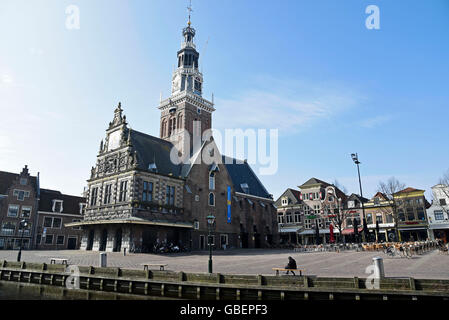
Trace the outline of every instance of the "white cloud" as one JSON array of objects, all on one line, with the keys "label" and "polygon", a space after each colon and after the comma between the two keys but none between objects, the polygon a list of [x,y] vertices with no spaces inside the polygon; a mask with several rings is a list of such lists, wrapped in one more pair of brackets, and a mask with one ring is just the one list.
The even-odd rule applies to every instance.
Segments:
[{"label": "white cloud", "polygon": [[13,152],[11,139],[9,137],[0,135],[0,154],[2,154],[4,156]]},{"label": "white cloud", "polygon": [[39,48],[31,48],[30,47],[29,52],[32,56],[42,56],[44,54],[44,50]]},{"label": "white cloud", "polygon": [[1,82],[7,84],[12,83],[12,78],[7,74],[3,74],[1,77]]},{"label": "white cloud", "polygon": [[390,121],[393,117],[390,115],[380,115],[374,117],[362,120],[359,124],[360,124],[360,126],[367,128],[372,128],[380,126]]},{"label": "white cloud", "polygon": [[295,80],[263,78],[255,80],[251,85],[254,89],[249,89],[232,98],[224,99],[216,99],[217,113],[214,118],[214,127],[218,129],[231,128],[276,128],[280,130],[281,134],[297,132],[321,119],[328,119],[343,111],[355,106],[360,98],[358,94],[353,93],[349,88],[343,88],[339,85],[326,83],[314,84]]}]

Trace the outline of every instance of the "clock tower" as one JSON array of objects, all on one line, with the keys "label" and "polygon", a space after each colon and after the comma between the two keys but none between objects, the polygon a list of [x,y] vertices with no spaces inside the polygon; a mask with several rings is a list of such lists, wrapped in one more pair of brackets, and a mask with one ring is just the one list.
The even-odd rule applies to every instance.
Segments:
[{"label": "clock tower", "polygon": [[[213,102],[208,101],[202,97],[203,85],[203,76],[199,69],[199,55],[193,40],[195,36],[195,29],[191,27],[190,16],[189,17],[188,26],[182,30],[183,40],[181,48],[177,53],[177,69],[173,72],[171,97],[161,101],[158,108],[161,112],[160,125],[160,138],[170,141],[174,144],[183,156],[190,157],[202,143],[201,136],[205,130],[211,129],[212,116],[212,112],[215,111]],[[194,139],[195,134],[198,138]]]}]

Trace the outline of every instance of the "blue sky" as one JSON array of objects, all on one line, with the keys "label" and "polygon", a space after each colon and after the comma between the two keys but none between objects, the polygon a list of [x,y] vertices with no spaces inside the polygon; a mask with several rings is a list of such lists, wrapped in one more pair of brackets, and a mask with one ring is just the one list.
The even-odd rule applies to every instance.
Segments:
[{"label": "blue sky", "polygon": [[[449,167],[447,145],[449,108],[449,2],[444,0],[420,1],[323,1],[283,1],[239,0],[217,1],[193,0],[192,24],[197,31],[196,41],[205,80],[204,95],[208,99],[214,92],[216,107],[212,122],[215,128],[279,128],[279,170],[275,176],[260,176],[267,189],[277,197],[288,187],[296,187],[312,177],[332,182],[336,179],[351,192],[358,192],[357,172],[349,154],[356,151],[360,156],[364,196],[372,197],[379,181],[394,176],[409,186],[428,190]],[[159,95],[168,96],[171,88],[171,76],[181,41],[181,30],[187,22],[187,1],[57,0],[1,0],[0,8],[0,170],[17,172],[27,163],[33,175],[40,171],[43,186],[74,194],[82,192],[114,109],[120,100],[132,128],[157,136],[159,131]],[[65,28],[66,7],[73,4],[80,8],[80,30],[69,30]],[[372,3],[380,8],[380,30],[367,30],[365,8]]]}]

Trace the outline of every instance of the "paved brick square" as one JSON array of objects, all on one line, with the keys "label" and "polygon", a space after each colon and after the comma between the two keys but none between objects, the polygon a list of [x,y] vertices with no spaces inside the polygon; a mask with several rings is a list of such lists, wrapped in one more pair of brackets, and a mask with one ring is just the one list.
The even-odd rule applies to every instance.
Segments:
[{"label": "paved brick square", "polygon": [[[413,257],[409,259],[398,257],[389,257],[381,252],[361,252],[349,251],[337,253],[329,252],[298,253],[290,250],[241,249],[237,250],[215,251],[213,257],[214,272],[229,274],[261,274],[265,275],[274,274],[272,267],[284,267],[288,261],[288,256],[292,256],[297,262],[298,267],[306,269],[305,275],[348,277],[367,277],[366,268],[372,264],[372,258],[378,256],[384,259],[385,273],[387,277],[413,277],[418,278],[449,279],[449,254],[440,254],[437,250]],[[141,264],[145,262],[167,264],[167,270],[204,273],[208,271],[208,252],[193,252],[191,253],[167,254],[162,255],[150,254],[128,254],[124,256],[120,253],[107,253],[108,266],[135,269],[143,269]],[[50,258],[54,257],[61,258],[67,258],[70,264],[88,266],[98,266],[99,260],[99,252],[83,251],[22,251],[22,261],[44,263],[50,263]],[[0,260],[16,261],[17,251],[0,251]]]}]

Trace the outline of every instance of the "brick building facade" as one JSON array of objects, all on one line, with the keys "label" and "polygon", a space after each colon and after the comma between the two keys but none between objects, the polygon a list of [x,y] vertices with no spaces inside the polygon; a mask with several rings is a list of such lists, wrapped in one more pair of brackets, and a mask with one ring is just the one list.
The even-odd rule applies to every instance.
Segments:
[{"label": "brick building facade", "polygon": [[120,103],[115,110],[114,117],[106,131],[106,139],[101,142],[96,164],[91,170],[91,176],[88,182],[86,211],[82,222],[65,224],[69,227],[83,227],[81,249],[99,251],[152,251],[154,245],[165,241],[192,249],[206,249],[208,229],[205,217],[215,215],[214,248],[266,247],[277,243],[278,237],[275,209],[272,198],[246,162],[222,156],[208,130],[212,127],[213,102],[202,98],[203,77],[198,68],[198,54],[193,41],[195,32],[190,23],[183,31],[184,41],[178,53],[178,66],[173,75],[171,97],[160,102],[159,108],[161,112],[160,129],[160,138],[130,129]]},{"label": "brick building facade", "polygon": [[31,176],[26,165],[20,174],[0,171],[0,249],[18,249],[22,240],[22,249],[79,249],[80,233],[79,227],[72,228],[63,226],[67,223],[80,221],[83,217],[81,213],[85,204],[85,198],[67,195],[57,191],[49,190],[40,188],[39,175]]},{"label": "brick building facade", "polygon": [[[27,249],[33,247],[33,243],[34,229],[36,224],[38,203],[39,177],[31,176],[26,165],[20,174],[0,171],[0,249],[19,249],[23,231],[23,248]],[[27,227],[23,228],[22,220],[26,222]]]},{"label": "brick building facade", "polygon": [[45,189],[40,189],[40,194],[38,214],[35,243],[35,248],[47,250],[58,249],[68,249],[70,250],[79,249],[81,237],[81,228],[77,227],[65,227],[65,223],[80,222],[83,216],[82,214],[85,204],[85,198],[81,197],[67,195],[57,191]]}]

